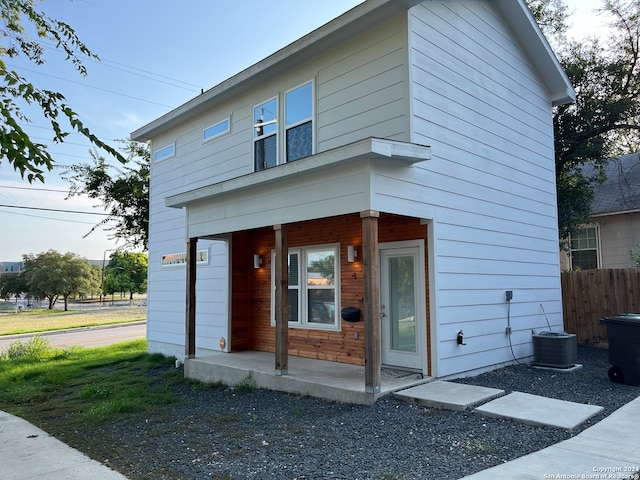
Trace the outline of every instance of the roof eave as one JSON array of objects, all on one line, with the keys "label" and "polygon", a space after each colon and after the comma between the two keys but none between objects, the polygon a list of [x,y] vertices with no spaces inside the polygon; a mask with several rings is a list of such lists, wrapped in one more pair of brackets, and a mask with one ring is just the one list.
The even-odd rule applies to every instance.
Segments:
[{"label": "roof eave", "polygon": [[514,34],[520,41],[522,47],[541,76],[542,80],[550,94],[552,105],[556,106],[574,102],[576,98],[576,93],[564,70],[544,35],[537,24],[533,16],[523,0],[496,0],[496,2],[511,25]]},{"label": "roof eave", "polygon": [[253,84],[264,80],[264,76],[274,72],[285,70],[289,64],[294,65],[301,56],[311,57],[315,52],[337,43],[353,33],[370,25],[396,11],[417,5],[422,0],[368,0],[258,62],[155,120],[131,133],[130,139],[145,142],[157,134],[170,128],[177,123],[196,115],[217,103],[231,96],[239,89],[250,88]]}]

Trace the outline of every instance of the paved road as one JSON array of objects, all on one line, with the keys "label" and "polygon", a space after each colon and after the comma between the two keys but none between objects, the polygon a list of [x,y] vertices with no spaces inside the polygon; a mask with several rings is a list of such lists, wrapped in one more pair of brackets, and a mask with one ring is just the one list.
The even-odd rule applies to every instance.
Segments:
[{"label": "paved road", "polygon": [[[76,345],[93,346],[103,346],[134,339],[145,338],[146,334],[146,322],[136,322],[121,325],[94,327],[84,328],[69,330],[37,333],[37,335],[48,338],[52,346],[66,348]],[[25,334],[21,335],[0,336],[0,350],[2,350],[17,340],[26,342],[35,335],[32,334]]]}]

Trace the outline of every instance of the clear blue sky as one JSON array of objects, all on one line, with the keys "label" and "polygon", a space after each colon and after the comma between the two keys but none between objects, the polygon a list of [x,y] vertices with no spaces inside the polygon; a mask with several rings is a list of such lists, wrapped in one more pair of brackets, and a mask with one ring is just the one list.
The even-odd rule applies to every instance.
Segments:
[{"label": "clear blue sky", "polygon": [[[362,0],[275,0],[268,2],[253,0],[191,0],[179,2],[175,0],[47,0],[37,5],[50,16],[68,23],[93,52],[100,56],[102,62],[86,61],[88,76],[83,78],[52,46],[46,49],[48,62],[41,68],[22,61],[7,61],[8,65],[39,87],[61,92],[90,129],[102,139],[108,141],[127,138],[131,132],[198,95],[201,88],[208,89],[359,4]],[[82,238],[101,217],[0,206],[0,261],[18,261],[27,253],[37,254],[53,248],[61,253],[72,252],[91,259],[102,259],[106,251],[119,246],[100,230]],[[0,167],[0,205],[6,205],[80,211],[100,211],[89,198],[65,200],[68,184],[60,178],[60,169],[46,175],[46,184],[28,184],[4,161]],[[50,152],[61,166],[89,160],[90,144],[81,136],[73,133],[64,144],[50,146]],[[600,5],[600,0],[571,0],[566,2],[575,13],[572,22],[591,31],[600,21],[591,10]],[[44,120],[33,114],[33,123],[27,130],[40,142],[47,143],[50,133]]]}]

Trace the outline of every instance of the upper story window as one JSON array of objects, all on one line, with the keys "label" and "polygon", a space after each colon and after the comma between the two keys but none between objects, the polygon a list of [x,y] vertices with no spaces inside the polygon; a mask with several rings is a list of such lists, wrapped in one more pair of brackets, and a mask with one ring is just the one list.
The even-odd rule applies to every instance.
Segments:
[{"label": "upper story window", "polygon": [[277,165],[278,114],[278,102],[276,97],[255,107],[254,108],[254,157],[255,171],[258,171],[273,167]]},{"label": "upper story window", "polygon": [[164,160],[168,158],[173,157],[175,154],[175,143],[168,145],[159,149],[155,151],[154,156],[154,160],[157,161]]},{"label": "upper story window", "polygon": [[571,235],[571,266],[572,270],[580,270],[597,269],[599,266],[598,257],[599,259],[598,248],[598,231],[597,226],[588,226],[577,231]]},{"label": "upper story window", "polygon": [[286,161],[289,162],[312,155],[313,151],[313,84],[310,82],[306,84],[285,93],[285,118],[286,140]]},{"label": "upper story window", "polygon": [[[308,82],[284,93],[284,122],[279,122],[278,113],[278,96],[255,107],[253,111],[254,123],[254,170],[258,171],[309,156],[313,154],[313,127],[314,107],[313,82]],[[284,152],[283,156],[279,152],[282,148]]]},{"label": "upper story window", "polygon": [[228,118],[202,130],[203,131],[203,142],[208,141],[230,132],[230,119]]}]

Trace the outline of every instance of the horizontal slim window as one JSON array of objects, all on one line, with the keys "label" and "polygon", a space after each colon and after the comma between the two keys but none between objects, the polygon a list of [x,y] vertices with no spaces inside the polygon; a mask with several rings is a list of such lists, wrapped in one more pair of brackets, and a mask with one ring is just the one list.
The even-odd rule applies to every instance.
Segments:
[{"label": "horizontal slim window", "polygon": [[230,119],[226,119],[213,125],[203,130],[203,140],[204,142],[208,141],[225,134],[230,131]]},{"label": "horizontal slim window", "polygon": [[175,144],[171,144],[167,146],[166,146],[155,151],[154,158],[155,161],[158,161],[166,159],[174,156],[175,154]]}]

